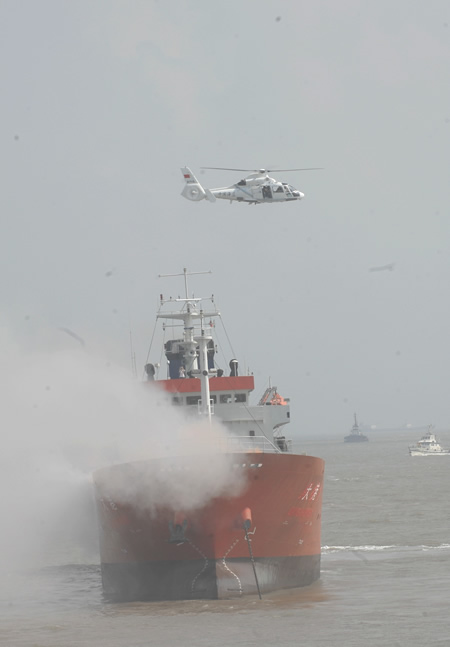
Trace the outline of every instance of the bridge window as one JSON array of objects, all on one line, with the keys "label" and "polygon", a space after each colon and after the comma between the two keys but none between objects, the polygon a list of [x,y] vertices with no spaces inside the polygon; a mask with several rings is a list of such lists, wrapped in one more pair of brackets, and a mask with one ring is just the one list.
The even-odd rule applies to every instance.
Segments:
[{"label": "bridge window", "polygon": [[178,406],[183,404],[183,398],[178,396],[174,396],[173,398],[172,396],[172,404],[177,405],[179,405]]},{"label": "bridge window", "polygon": [[235,402],[240,403],[245,403],[246,401],[246,394],[244,393],[236,393],[235,396]]},{"label": "bridge window", "polygon": [[187,396],[186,399],[186,404],[189,405],[197,405],[200,400],[201,400],[201,396],[200,395],[197,395],[193,396]]},{"label": "bridge window", "polygon": [[231,402],[231,394],[221,394],[220,397],[220,403],[224,403],[226,404]]}]

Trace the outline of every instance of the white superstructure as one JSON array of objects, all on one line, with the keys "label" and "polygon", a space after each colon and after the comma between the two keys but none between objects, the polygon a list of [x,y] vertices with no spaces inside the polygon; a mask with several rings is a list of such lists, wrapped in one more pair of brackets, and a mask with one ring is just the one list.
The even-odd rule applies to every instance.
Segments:
[{"label": "white superstructure", "polygon": [[411,456],[435,456],[450,455],[450,449],[443,449],[437,441],[435,434],[431,431],[433,427],[430,426],[426,434],[414,445],[409,447],[409,452]]},{"label": "white superstructure", "polygon": [[[213,336],[216,318],[221,319],[220,312],[216,309],[213,296],[207,299],[189,296],[187,278],[190,273],[184,267],[185,298],[166,299],[161,295],[157,320],[164,320],[163,331],[172,330],[174,336],[164,342],[164,354],[166,359],[167,375],[160,380],[158,374],[159,364],[147,364],[145,368],[148,384],[157,384],[170,394],[173,405],[184,407],[188,414],[205,416],[210,419],[215,415],[229,431],[233,438],[239,438],[242,444],[271,446],[273,450],[284,452],[291,450],[291,442],[285,438],[282,428],[290,422],[289,400],[282,397],[274,386],[269,386],[257,404],[250,404],[250,395],[254,388],[254,375],[239,375],[239,363],[234,357],[228,362],[229,374],[225,374],[227,366],[220,367],[216,361],[217,349]],[[210,301],[213,307],[203,310],[203,301]],[[181,276],[177,274],[161,276]],[[175,331],[179,326],[180,332]]]}]

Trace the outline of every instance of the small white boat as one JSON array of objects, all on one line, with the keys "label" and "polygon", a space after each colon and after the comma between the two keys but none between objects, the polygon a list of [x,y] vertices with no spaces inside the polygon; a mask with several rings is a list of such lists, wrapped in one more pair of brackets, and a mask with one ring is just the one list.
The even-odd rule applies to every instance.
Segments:
[{"label": "small white boat", "polygon": [[411,456],[435,456],[450,455],[450,449],[445,449],[438,443],[435,435],[432,431],[432,426],[430,426],[427,432],[416,444],[409,447],[409,452]]}]

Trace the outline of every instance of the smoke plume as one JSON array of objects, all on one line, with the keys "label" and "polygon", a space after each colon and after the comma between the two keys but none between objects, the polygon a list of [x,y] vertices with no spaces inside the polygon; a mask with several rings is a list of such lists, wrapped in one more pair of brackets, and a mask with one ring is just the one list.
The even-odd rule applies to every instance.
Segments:
[{"label": "smoke plume", "polygon": [[[92,473],[104,467],[136,460],[140,477],[134,484],[120,478],[114,482],[115,497],[150,510],[157,502],[187,509],[205,504],[212,496],[236,493],[241,485],[229,467],[226,455],[217,450],[224,440],[224,431],[217,422],[212,429],[170,404],[166,395],[156,387],[135,382],[127,370],[110,364],[102,357],[87,353],[83,347],[53,350],[43,349],[26,350],[4,329],[0,329],[0,349],[3,360],[0,369],[0,384],[3,400],[0,416],[3,444],[0,461],[0,501],[2,512],[2,531],[0,539],[0,566],[98,561],[97,524],[93,499]],[[183,456],[183,468],[190,473],[188,487],[168,469],[160,471],[156,477],[145,461],[169,456],[175,470]],[[141,493],[143,485],[148,485],[145,496]]]}]

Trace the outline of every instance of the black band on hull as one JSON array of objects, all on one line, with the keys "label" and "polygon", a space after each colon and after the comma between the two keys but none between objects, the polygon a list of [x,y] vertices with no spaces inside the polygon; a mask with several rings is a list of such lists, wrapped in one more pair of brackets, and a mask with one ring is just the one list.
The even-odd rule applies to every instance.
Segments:
[{"label": "black band on hull", "polygon": [[[257,589],[252,564],[248,558],[230,559],[225,560],[203,560],[150,562],[126,564],[101,564],[104,597],[108,600],[118,602],[152,600],[206,599],[224,599],[238,597],[245,594],[257,594]],[[320,577],[320,554],[309,556],[256,558],[255,563],[259,586],[263,594],[275,590],[308,586]]]}]

